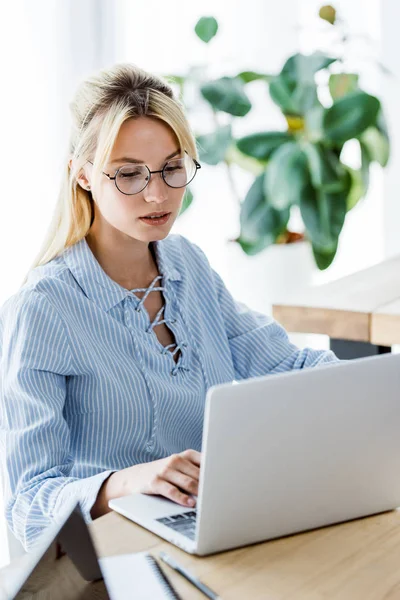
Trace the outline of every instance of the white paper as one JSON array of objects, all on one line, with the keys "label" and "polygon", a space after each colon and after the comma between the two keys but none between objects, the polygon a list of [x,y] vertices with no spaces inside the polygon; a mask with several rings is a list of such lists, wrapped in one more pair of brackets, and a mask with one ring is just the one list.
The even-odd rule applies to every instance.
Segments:
[{"label": "white paper", "polygon": [[109,595],[112,600],[125,600],[134,598],[136,600],[161,600],[171,597],[163,589],[163,585],[150,563],[146,558],[147,553],[142,552],[140,553],[126,554],[107,557],[98,559],[100,566]]}]

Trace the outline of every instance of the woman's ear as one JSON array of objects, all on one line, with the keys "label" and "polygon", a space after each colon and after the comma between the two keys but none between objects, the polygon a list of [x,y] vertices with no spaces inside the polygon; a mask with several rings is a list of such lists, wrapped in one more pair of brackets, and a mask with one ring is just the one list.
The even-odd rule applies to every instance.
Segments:
[{"label": "woman's ear", "polygon": [[[82,168],[79,173],[77,177],[77,181],[82,188],[88,191],[90,191],[91,188],[89,178],[88,180],[86,172],[84,168]],[[70,159],[68,164],[70,169],[72,168],[73,163],[72,159]]]}]

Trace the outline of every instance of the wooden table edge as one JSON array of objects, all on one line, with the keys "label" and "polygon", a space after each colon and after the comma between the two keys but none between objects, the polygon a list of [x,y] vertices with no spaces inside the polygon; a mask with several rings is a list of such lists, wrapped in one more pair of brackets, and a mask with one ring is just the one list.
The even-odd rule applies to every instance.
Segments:
[{"label": "wooden table edge", "polygon": [[298,305],[278,304],[273,304],[272,309],[273,317],[289,332],[298,333],[321,334],[329,336],[331,338],[364,342],[371,342],[371,313],[316,307]]}]

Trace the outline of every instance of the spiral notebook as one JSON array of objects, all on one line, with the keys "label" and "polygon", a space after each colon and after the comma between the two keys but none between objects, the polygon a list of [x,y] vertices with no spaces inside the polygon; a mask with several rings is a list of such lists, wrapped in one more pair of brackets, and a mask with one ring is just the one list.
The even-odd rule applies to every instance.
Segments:
[{"label": "spiral notebook", "polygon": [[156,561],[149,553],[139,553],[119,555],[108,557],[98,559],[106,587],[111,600],[125,600],[129,599],[142,600],[161,600],[168,599],[181,600],[181,598],[174,589],[166,576]]}]

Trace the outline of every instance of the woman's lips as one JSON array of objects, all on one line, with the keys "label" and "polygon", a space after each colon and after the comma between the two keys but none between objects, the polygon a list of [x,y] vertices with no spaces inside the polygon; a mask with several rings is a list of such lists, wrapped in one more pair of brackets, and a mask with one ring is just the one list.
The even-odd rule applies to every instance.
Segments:
[{"label": "woman's lips", "polygon": [[142,222],[147,224],[151,226],[159,226],[163,225],[168,222],[169,219],[171,215],[170,211],[169,213],[164,214],[164,216],[156,217],[139,217]]}]

